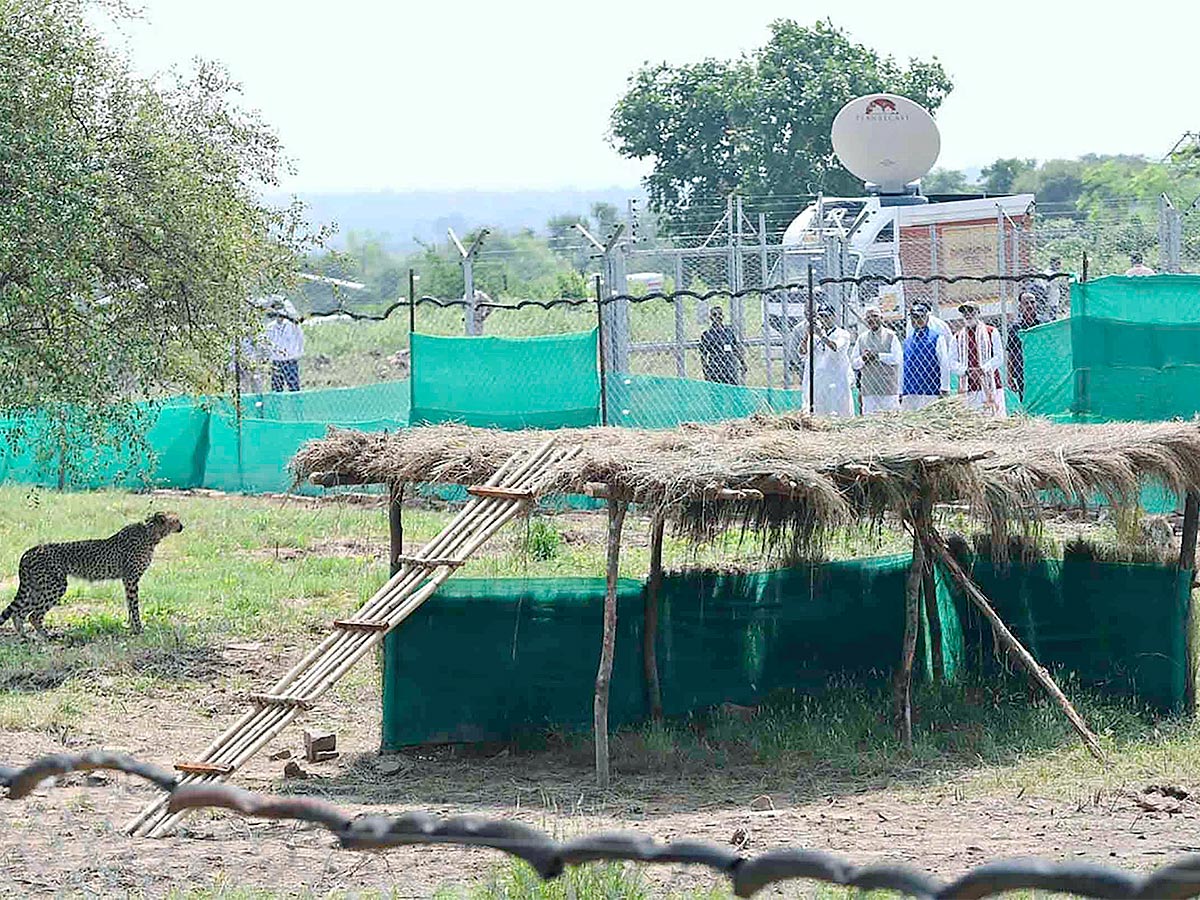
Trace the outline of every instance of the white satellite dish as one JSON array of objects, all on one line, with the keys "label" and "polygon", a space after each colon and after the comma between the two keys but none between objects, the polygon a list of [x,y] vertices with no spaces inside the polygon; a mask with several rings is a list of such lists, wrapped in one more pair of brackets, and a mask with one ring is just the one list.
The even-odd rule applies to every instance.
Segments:
[{"label": "white satellite dish", "polygon": [[882,193],[904,193],[906,185],[924,176],[932,167],[940,153],[940,136],[931,114],[915,102],[894,94],[880,93],[863,96],[850,101],[837,114],[832,125],[832,142],[834,151],[846,169],[864,181],[877,185]]}]

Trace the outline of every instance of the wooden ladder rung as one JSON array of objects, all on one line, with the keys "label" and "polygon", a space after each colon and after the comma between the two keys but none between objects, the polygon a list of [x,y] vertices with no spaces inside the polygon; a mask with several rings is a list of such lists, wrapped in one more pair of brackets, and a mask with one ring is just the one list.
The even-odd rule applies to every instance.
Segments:
[{"label": "wooden ladder rung", "polygon": [[354,620],[335,620],[333,624],[335,628],[357,631],[386,631],[391,627],[389,623],[384,621]]},{"label": "wooden ladder rung", "polygon": [[252,693],[249,698],[253,702],[265,706],[277,706],[296,707],[301,709],[308,710],[312,708],[312,702],[303,698],[285,695],[276,695],[260,693]]},{"label": "wooden ladder rung", "polygon": [[435,557],[425,558],[413,556],[399,555],[395,558],[397,563],[409,565],[416,567],[431,568],[445,567],[456,568],[464,565],[466,561],[453,558],[437,558]]},{"label": "wooden ladder rung", "polygon": [[467,486],[467,493],[473,496],[484,498],[499,499],[517,501],[525,501],[532,500],[535,496],[532,491],[524,489],[518,489],[481,485]]},{"label": "wooden ladder rung", "polygon": [[234,771],[234,767],[229,765],[200,762],[184,762],[173,765],[176,770],[185,774],[212,775],[224,776],[230,774]]}]

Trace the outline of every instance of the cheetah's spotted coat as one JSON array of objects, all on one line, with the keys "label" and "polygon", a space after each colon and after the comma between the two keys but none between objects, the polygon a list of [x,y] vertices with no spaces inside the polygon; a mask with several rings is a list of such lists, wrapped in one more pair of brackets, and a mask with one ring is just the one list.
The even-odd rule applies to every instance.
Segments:
[{"label": "cheetah's spotted coat", "polygon": [[24,637],[24,619],[28,618],[40,637],[48,639],[43,622],[45,615],[65,594],[68,576],[94,581],[120,579],[124,583],[130,627],[135,634],[141,631],[138,591],[139,580],[150,564],[157,544],[169,534],[182,531],[183,527],[177,516],[171,513],[156,512],[142,522],[130,524],[108,538],[38,545],[23,553],[19,565],[19,585],[15,599],[0,615],[0,624],[12,617],[19,636]]}]

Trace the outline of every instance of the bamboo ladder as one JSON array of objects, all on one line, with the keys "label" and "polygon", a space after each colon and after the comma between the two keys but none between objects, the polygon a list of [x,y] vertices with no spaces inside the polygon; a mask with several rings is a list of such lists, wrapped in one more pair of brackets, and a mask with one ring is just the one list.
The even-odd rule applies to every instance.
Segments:
[{"label": "bamboo ladder", "polygon": [[[532,502],[550,470],[579,452],[578,448],[558,449],[553,438],[528,455],[519,452],[508,459],[485,484],[468,488],[471,500],[446,527],[414,556],[400,557],[401,568],[351,619],[334,621],[332,633],[280,679],[267,693],[250,694],[251,709],[213,741],[195,761],[175,764],[182,774],[181,785],[223,780],[255,756],[291,722],[311,706],[389,633],[418,608],[477,550]],[[160,838],[170,833],[186,813],[170,814],[166,808],[169,797],[160,797],[141,811],[126,827],[127,834]]]}]

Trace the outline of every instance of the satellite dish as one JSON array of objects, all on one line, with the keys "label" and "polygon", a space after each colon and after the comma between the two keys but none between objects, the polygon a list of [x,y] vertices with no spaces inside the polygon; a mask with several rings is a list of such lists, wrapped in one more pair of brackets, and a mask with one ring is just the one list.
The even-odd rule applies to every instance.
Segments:
[{"label": "satellite dish", "polygon": [[931,114],[915,102],[894,94],[880,93],[859,97],[846,104],[834,118],[831,137],[834,151],[845,168],[864,181],[876,184],[882,193],[904,193],[907,184],[924,176],[936,162],[940,149],[940,136]]}]

